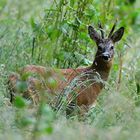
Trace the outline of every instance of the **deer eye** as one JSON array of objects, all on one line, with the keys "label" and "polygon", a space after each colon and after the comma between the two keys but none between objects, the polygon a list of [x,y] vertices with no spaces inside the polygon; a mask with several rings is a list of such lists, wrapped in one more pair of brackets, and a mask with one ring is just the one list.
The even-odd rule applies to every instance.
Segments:
[{"label": "deer eye", "polygon": [[102,47],[100,46],[98,46],[98,50],[101,51],[102,51]]},{"label": "deer eye", "polygon": [[114,46],[110,46],[112,47],[109,49],[113,50],[114,48]]}]

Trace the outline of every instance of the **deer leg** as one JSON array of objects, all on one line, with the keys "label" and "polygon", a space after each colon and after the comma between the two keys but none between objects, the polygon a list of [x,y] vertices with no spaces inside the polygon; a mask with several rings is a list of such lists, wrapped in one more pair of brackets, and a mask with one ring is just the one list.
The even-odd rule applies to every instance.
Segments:
[{"label": "deer leg", "polygon": [[14,90],[11,85],[9,81],[7,82],[8,86],[7,88],[8,94],[9,99],[10,97],[10,102],[12,103],[13,102],[14,94]]},{"label": "deer leg", "polygon": [[8,88],[7,86],[8,92],[8,93],[10,96],[10,102],[12,103],[14,99],[15,95],[16,89],[15,89],[17,81],[19,80],[19,75],[15,74],[11,74],[9,77],[8,81],[7,82]]}]

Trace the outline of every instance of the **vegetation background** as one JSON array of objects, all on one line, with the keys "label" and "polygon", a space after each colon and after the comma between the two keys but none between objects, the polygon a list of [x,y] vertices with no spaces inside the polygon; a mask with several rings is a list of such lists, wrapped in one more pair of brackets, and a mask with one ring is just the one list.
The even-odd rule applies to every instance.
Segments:
[{"label": "vegetation background", "polygon": [[[15,140],[42,139],[55,140],[53,139],[64,140],[78,139],[83,140],[116,140],[131,140],[133,139],[138,140],[140,137],[140,83],[140,15],[140,0],[0,0],[0,139]],[[32,109],[28,109],[27,101],[19,97],[13,106],[9,105],[7,96],[6,79],[10,72],[14,71],[18,71],[19,68],[27,64],[33,64],[42,65],[46,67],[61,68],[66,68],[70,67],[75,68],[79,66],[86,66],[91,64],[96,50],[95,44],[90,39],[87,33],[87,26],[91,24],[97,27],[99,20],[103,25],[106,33],[108,33],[116,19],[118,20],[117,27],[124,26],[125,28],[125,34],[122,41],[117,46],[115,49],[115,59],[109,80],[106,84],[105,88],[102,92],[97,101],[97,106],[89,111],[84,121],[78,121],[77,115],[67,120],[62,112],[55,112],[46,104],[41,104],[37,112]]]}]

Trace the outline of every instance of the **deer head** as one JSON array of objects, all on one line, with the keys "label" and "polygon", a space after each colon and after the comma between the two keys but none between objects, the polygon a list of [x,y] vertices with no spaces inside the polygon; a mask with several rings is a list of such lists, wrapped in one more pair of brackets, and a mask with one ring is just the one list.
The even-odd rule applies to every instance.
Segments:
[{"label": "deer head", "polygon": [[124,33],[124,27],[119,28],[118,30],[114,32],[114,31],[116,24],[117,23],[115,23],[112,28],[107,38],[104,37],[104,32],[102,27],[101,24],[98,25],[101,32],[101,36],[94,28],[95,27],[90,26],[88,27],[88,31],[90,38],[96,42],[98,48],[97,50],[96,57],[104,62],[106,62],[106,63],[112,60],[114,55],[114,47],[115,43],[119,41],[122,37]]}]

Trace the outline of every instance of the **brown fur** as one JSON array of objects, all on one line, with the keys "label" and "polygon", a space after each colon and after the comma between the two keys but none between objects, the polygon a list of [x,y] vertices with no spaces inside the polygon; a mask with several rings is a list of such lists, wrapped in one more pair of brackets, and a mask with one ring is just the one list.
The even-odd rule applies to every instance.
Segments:
[{"label": "brown fur", "polygon": [[[75,78],[83,74],[84,75],[89,75],[87,76],[81,76],[75,84],[78,84],[78,81],[83,82],[90,79],[92,81],[88,83],[87,87],[86,87],[83,85],[82,85],[76,88],[74,87],[77,94],[77,105],[80,106],[82,105],[89,106],[93,104],[97,97],[103,87],[103,83],[99,82],[99,84],[94,77],[94,76],[98,76],[98,74],[99,74],[104,82],[104,80],[106,81],[108,77],[109,73],[112,63],[112,61],[110,61],[110,63],[106,65],[105,63],[103,71],[98,65],[98,63],[96,67],[95,63],[94,65],[95,61],[91,67],[74,69],[61,69],[61,70],[56,72],[55,70],[49,70],[49,73],[51,73],[51,75],[56,82],[56,87],[53,87],[53,89],[47,85],[44,84],[43,80],[45,80],[44,77],[47,73],[48,72],[45,67],[33,65],[29,65],[25,67],[20,71],[23,73],[30,72],[39,74],[40,76],[41,74],[41,78],[37,79],[32,77],[28,77],[27,82],[28,80],[28,87],[27,91],[22,95],[27,98],[29,96],[35,96],[34,102],[37,103],[39,100],[38,94],[36,93],[34,94],[33,91],[38,89],[39,90],[48,90],[51,94],[55,93],[56,94],[62,92],[63,92],[64,88],[66,88],[73,80]],[[14,91],[12,92],[16,92],[16,86],[15,88],[16,82],[20,80],[20,76],[16,74],[13,74],[9,76],[9,81],[10,89]]]}]

